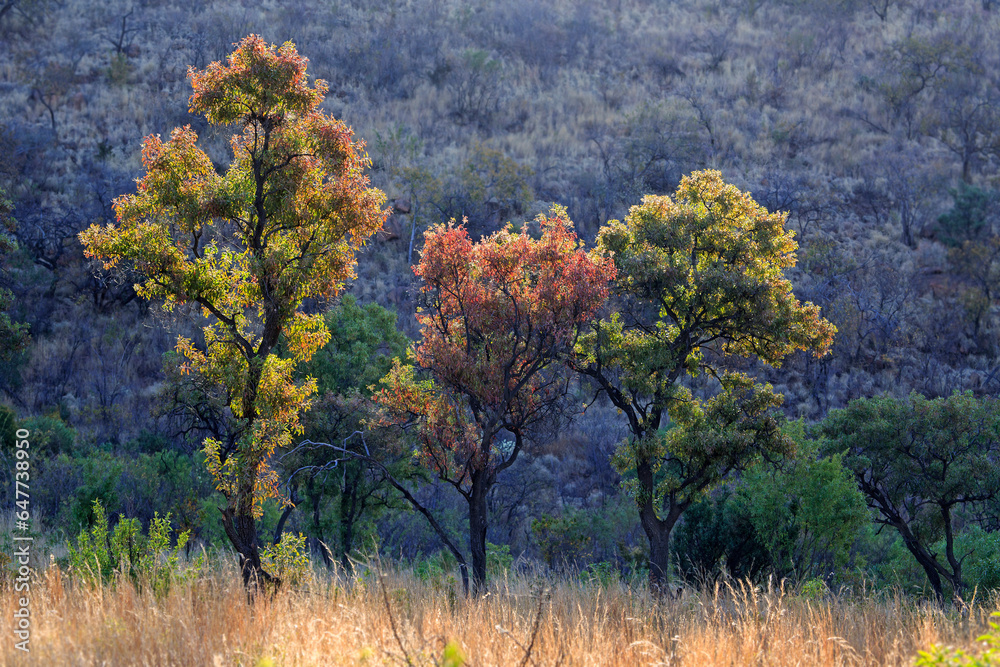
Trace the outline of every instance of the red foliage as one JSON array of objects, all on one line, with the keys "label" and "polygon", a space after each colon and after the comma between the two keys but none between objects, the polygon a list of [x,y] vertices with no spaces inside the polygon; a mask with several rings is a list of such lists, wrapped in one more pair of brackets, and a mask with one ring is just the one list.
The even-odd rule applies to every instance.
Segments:
[{"label": "red foliage", "polygon": [[489,467],[494,437],[504,428],[520,437],[522,430],[536,420],[556,395],[556,384],[547,369],[571,351],[581,324],[591,319],[607,298],[615,270],[611,259],[588,254],[580,245],[568,219],[559,213],[540,221],[542,238],[535,240],[526,231],[516,232],[509,228],[474,243],[463,226],[452,223],[428,230],[420,263],[414,270],[423,281],[424,305],[417,314],[422,327],[422,341],[416,349],[416,364],[431,374],[435,385],[415,383],[411,374],[399,369],[388,377],[377,399],[389,408],[392,420],[420,419],[423,441],[440,474],[445,466],[439,455],[448,449],[457,458],[460,474]]}]

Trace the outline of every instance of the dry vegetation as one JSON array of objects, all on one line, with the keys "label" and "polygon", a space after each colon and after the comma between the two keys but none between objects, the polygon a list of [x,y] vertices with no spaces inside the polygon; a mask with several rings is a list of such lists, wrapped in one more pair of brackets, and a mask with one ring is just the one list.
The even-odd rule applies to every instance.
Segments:
[{"label": "dry vegetation", "polygon": [[[16,665],[109,665],[447,665],[445,647],[453,642],[471,665],[710,665],[910,665],[919,650],[936,643],[972,648],[1000,599],[979,600],[963,611],[948,611],[894,595],[809,598],[776,585],[750,586],[737,582],[702,592],[684,589],[678,599],[654,603],[646,590],[521,575],[493,583],[486,599],[462,599],[454,582],[423,582],[408,572],[392,570],[380,575],[375,567],[356,579],[320,577],[311,584],[249,607],[235,569],[215,571],[189,583],[176,585],[161,599],[127,585],[94,589],[73,586],[64,574],[52,566],[33,587],[31,654],[17,656]],[[17,597],[8,587],[0,599],[0,614],[10,619]],[[0,644],[0,663],[15,663],[11,641]]]}]

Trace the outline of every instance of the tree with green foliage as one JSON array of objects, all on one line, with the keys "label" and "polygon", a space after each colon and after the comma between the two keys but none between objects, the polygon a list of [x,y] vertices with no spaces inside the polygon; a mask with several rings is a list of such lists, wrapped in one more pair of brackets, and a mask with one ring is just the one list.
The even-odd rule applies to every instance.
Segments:
[{"label": "tree with green foliage", "polygon": [[353,295],[346,293],[338,303],[327,311],[323,318],[331,338],[301,369],[304,374],[316,378],[319,393],[348,394],[355,390],[370,396],[370,390],[391,368],[393,359],[404,359],[410,340],[398,330],[396,313],[374,303],[359,305]]},{"label": "tree with green foliage", "polygon": [[[360,306],[352,295],[347,295],[324,315],[331,340],[301,367],[301,374],[316,378],[320,399],[305,420],[305,435],[308,441],[345,443],[349,447],[357,442],[351,436],[364,429],[364,421],[370,414],[371,387],[390,370],[393,360],[405,358],[409,339],[396,328],[396,314],[374,303]],[[306,443],[282,457],[282,466],[289,474],[288,484],[292,497],[302,493],[302,502],[297,505],[310,516],[310,536],[326,544],[329,540],[344,568],[351,569],[350,556],[358,540],[359,527],[375,507],[390,505],[385,482],[377,472],[356,458],[345,458],[330,466],[329,456],[321,449]],[[326,537],[332,521],[336,529],[336,543]],[[326,562],[328,555],[322,547],[320,553]],[[283,519],[275,531],[280,536]],[[394,471],[399,467],[386,461]],[[368,434],[369,442],[376,436]]]},{"label": "tree with green foliage", "polygon": [[[744,375],[726,371],[726,357],[753,358],[776,366],[794,350],[810,350],[821,356],[829,349],[836,328],[819,316],[819,307],[798,302],[782,272],[795,264],[796,245],[781,213],[770,213],[737,188],[724,182],[718,171],[700,171],[683,178],[674,196],[648,196],[622,221],[611,221],[598,232],[598,248],[613,259],[618,274],[613,286],[615,312],[596,322],[580,342],[574,364],[626,417],[631,434],[612,458],[637,504],[642,526],[650,542],[650,581],[654,589],[662,587],[668,575],[670,533],[683,512],[709,488],[760,458],[789,453],[794,444],[781,433],[772,411],[782,400],[769,385],[761,386]],[[680,381],[707,372],[720,382],[721,392],[706,401],[693,398]]]},{"label": "tree with green foliage", "polygon": [[967,241],[978,242],[995,235],[993,227],[996,217],[995,211],[1000,197],[995,190],[981,188],[962,182],[957,189],[951,189],[950,194],[953,200],[952,208],[938,217],[938,238],[950,247],[960,247]]},{"label": "tree with green foliage", "polygon": [[294,366],[307,360],[330,339],[322,315],[303,312],[305,299],[333,297],[352,276],[356,253],[385,221],[384,194],[368,186],[368,158],[346,125],[318,110],[327,86],[321,79],[309,85],[305,60],[290,41],[278,48],[250,35],[240,43],[225,65],[215,61],[204,70],[190,72],[194,92],[189,101],[191,110],[204,114],[210,125],[239,127],[231,142],[234,158],[224,174],[218,174],[209,156],[196,146],[197,136],[190,126],[175,129],[166,143],[156,135],[145,138],[142,158],[147,173],[138,183],[138,192],[114,200],[118,225],[92,226],[79,235],[88,256],[102,261],[106,269],[128,268],[141,278],[135,290],[146,299],[162,301],[167,311],[187,303],[210,323],[203,327],[203,343],[180,337],[176,348],[183,358],[181,372],[199,375],[218,388],[235,423],[226,441],[210,438],[205,441],[207,463],[228,503],[222,509],[224,531],[239,555],[245,585],[273,579],[261,566],[256,525],[264,498],[279,496],[276,473],[270,463],[272,452],[303,431],[300,418],[317,386],[315,380],[295,381]]},{"label": "tree with green foliage", "polygon": [[820,456],[817,441],[806,438],[804,422],[787,422],[783,431],[796,442],[797,454],[777,467],[759,464],[750,469],[737,484],[735,499],[749,517],[758,540],[767,548],[773,570],[780,576],[794,575],[799,581],[822,575],[848,562],[849,551],[858,533],[870,520],[864,497],[858,489],[851,472],[844,467],[841,453]]},{"label": "tree with green foliage", "polygon": [[[943,600],[945,581],[957,597],[964,591],[963,563],[972,553],[960,553],[956,548],[957,530],[964,520],[963,511],[996,498],[1000,492],[1000,400],[993,398],[978,399],[969,392],[931,400],[915,393],[904,399],[881,397],[854,400],[845,409],[831,411],[821,427],[828,440],[825,448],[830,453],[843,452],[843,463],[851,470],[879,524],[897,530],[905,546],[922,567],[939,600]],[[931,546],[944,536],[944,559]]]}]

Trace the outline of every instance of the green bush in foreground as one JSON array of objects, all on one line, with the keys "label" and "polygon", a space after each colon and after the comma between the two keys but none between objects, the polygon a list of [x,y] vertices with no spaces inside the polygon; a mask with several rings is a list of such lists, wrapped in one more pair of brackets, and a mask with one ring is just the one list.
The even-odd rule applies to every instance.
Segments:
[{"label": "green bush in foreground", "polygon": [[201,565],[198,561],[194,566],[182,567],[179,560],[180,554],[189,539],[189,530],[177,535],[176,546],[171,550],[171,514],[159,518],[158,512],[151,521],[147,535],[142,535],[142,526],[137,518],[128,519],[121,515],[113,531],[109,528],[107,513],[99,499],[93,502],[94,523],[90,531],[84,530],[77,536],[76,546],[68,545],[70,571],[74,577],[93,585],[112,580],[116,575],[127,576],[137,585],[151,584],[156,592],[165,592],[173,580],[197,572]]},{"label": "green bush in foreground", "polygon": [[[976,640],[986,644],[986,649],[979,657],[971,656],[963,650],[949,647],[932,646],[930,650],[918,652],[918,657],[915,663],[917,667],[993,667],[1000,666],[1000,623],[990,623],[991,630]],[[1000,612],[992,614],[1000,619]]]}]

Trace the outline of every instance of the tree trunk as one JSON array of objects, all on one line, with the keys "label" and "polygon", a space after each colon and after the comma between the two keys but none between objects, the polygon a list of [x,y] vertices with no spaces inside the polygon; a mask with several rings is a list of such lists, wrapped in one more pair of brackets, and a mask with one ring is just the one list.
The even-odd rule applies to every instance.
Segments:
[{"label": "tree trunk", "polygon": [[653,502],[655,488],[653,480],[652,467],[650,461],[639,461],[637,467],[637,475],[641,489],[640,522],[648,538],[650,547],[649,574],[649,584],[651,593],[655,596],[663,596],[668,590],[670,568],[669,557],[670,535],[685,506],[671,502],[665,518],[661,519],[657,516]]},{"label": "tree trunk", "polygon": [[219,508],[222,513],[222,524],[227,536],[238,554],[243,581],[248,593],[248,597],[252,600],[262,584],[266,586],[280,586],[281,580],[265,571],[262,567],[259,553],[256,521],[252,514],[237,514],[231,507]]},{"label": "tree trunk", "polygon": [[357,511],[357,492],[360,481],[360,470],[355,478],[350,477],[350,468],[347,469],[345,480],[345,484],[340,497],[340,529],[341,561],[347,571],[351,571],[349,554],[353,548],[354,529]]},{"label": "tree trunk", "polygon": [[944,523],[946,543],[946,557],[951,568],[951,576],[945,575],[951,584],[954,598],[961,598],[964,587],[964,583],[962,579],[962,559],[956,557],[954,549],[954,534],[950,506],[945,505],[941,508],[943,523]]},{"label": "tree trunk", "polygon": [[310,476],[307,481],[306,494],[312,506],[312,511],[311,515],[312,519],[313,548],[319,552],[323,561],[325,566],[329,569],[332,565],[332,560],[325,543],[325,536],[323,533],[320,521],[320,503],[322,494],[317,492],[315,485],[315,476]]},{"label": "tree trunk", "polygon": [[670,568],[669,557],[669,549],[671,528],[661,521],[654,518],[652,522],[643,518],[641,524],[649,540],[650,551],[649,566],[649,584],[651,592],[657,596],[662,595],[667,589]]},{"label": "tree trunk", "polygon": [[387,481],[402,494],[412,507],[425,516],[432,527],[458,562],[462,581],[464,594],[468,597],[470,588],[467,563],[463,554],[454,544],[445,530],[435,518],[432,513],[417,500],[408,489],[392,476],[384,466],[377,464],[381,469]]},{"label": "tree trunk", "polygon": [[470,494],[468,498],[469,508],[470,543],[473,571],[473,590],[475,595],[481,595],[485,594],[486,574],[486,544],[487,522],[487,504],[486,499],[488,488],[486,476],[488,472],[480,470],[473,473]]},{"label": "tree trunk", "polygon": [[298,496],[297,487],[292,489],[289,500],[289,504],[285,507],[276,526],[272,543],[276,545],[280,543],[286,522],[292,512],[293,512],[300,500]]},{"label": "tree trunk", "polygon": [[943,587],[938,569],[934,561],[924,549],[919,544],[906,539],[904,535],[904,544],[924,570],[935,592],[938,601],[943,603],[944,599],[943,591]]}]

